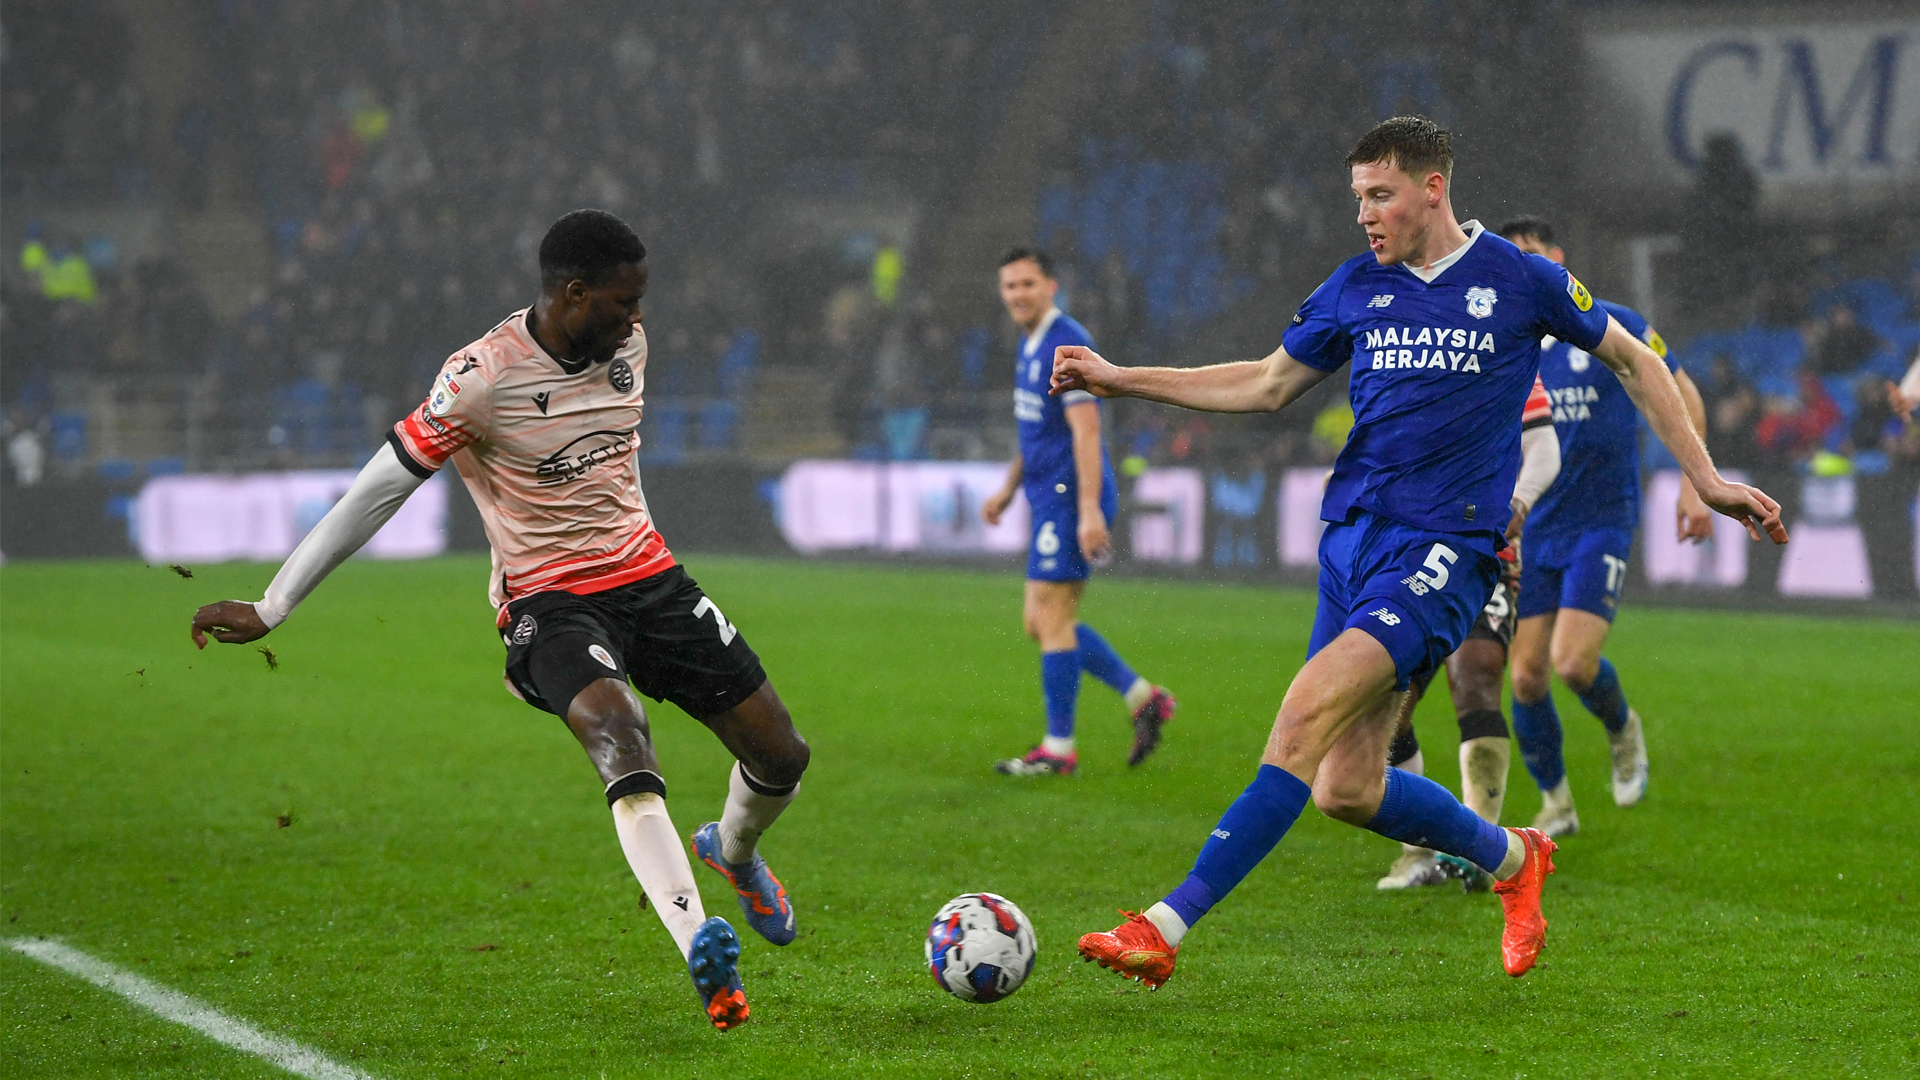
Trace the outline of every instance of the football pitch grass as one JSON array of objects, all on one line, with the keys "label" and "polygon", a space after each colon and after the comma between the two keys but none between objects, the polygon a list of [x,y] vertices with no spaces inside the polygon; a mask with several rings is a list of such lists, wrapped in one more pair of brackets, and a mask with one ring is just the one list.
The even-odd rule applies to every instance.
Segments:
[{"label": "football pitch grass", "polygon": [[[1629,608],[1609,650],[1650,734],[1653,786],[1640,808],[1611,806],[1603,731],[1568,694],[1559,699],[1584,831],[1565,842],[1546,896],[1550,948],[1525,980],[1501,973],[1497,901],[1448,888],[1376,893],[1396,846],[1309,811],[1274,854],[1194,932],[1166,989],[1152,994],[1076,958],[1073,941],[1178,884],[1219,814],[1250,778],[1276,706],[1301,660],[1313,599],[1305,591],[1136,580],[1096,581],[1084,612],[1144,674],[1175,689],[1181,709],[1158,755],[1129,772],[1124,708],[1092,679],[1081,691],[1081,776],[1035,783],[995,776],[989,760],[1030,746],[1040,729],[1036,660],[1019,630],[1017,574],[691,556],[687,565],[754,645],[815,751],[802,795],[762,845],[796,902],[801,938],[778,950],[748,932],[724,883],[697,866],[706,906],[741,929],[752,1023],[725,1035],[709,1028],[670,938],[638,896],[589,765],[560,722],[507,696],[479,558],[345,565],[269,640],[278,670],[254,646],[191,649],[186,622],[200,602],[260,595],[271,566],[203,566],[193,580],[129,562],[10,564],[0,571],[0,937],[53,938],[382,1079],[458,1075],[583,1077],[1002,1076],[1911,1076],[1920,1071],[1919,624]],[[287,1075],[11,950],[0,950],[0,1070],[9,1077]],[[939,992],[921,963],[925,924],[949,896],[978,889],[1005,893],[1034,920],[1040,959],[1023,991],[987,1007]],[[681,833],[719,813],[729,760],[712,736],[671,706],[649,706]],[[1418,718],[1431,776],[1453,787],[1456,737],[1443,691]],[[1539,801],[1516,758],[1508,822],[1529,820]]]}]

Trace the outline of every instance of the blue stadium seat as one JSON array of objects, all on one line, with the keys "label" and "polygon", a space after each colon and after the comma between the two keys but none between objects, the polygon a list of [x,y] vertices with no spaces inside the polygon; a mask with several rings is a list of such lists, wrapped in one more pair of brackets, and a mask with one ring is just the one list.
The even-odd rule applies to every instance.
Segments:
[{"label": "blue stadium seat", "polygon": [[734,446],[740,407],[732,400],[708,401],[701,409],[699,449],[708,452],[730,450]]},{"label": "blue stadium seat", "polygon": [[689,412],[685,405],[677,401],[667,400],[655,402],[647,407],[641,432],[642,444],[640,455],[643,461],[654,464],[678,464],[686,458]]}]

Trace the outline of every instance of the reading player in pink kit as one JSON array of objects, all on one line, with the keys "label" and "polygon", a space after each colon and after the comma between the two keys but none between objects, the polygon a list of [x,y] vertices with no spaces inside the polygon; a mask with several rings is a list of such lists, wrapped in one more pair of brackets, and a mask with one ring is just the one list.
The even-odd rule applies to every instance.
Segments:
[{"label": "reading player in pink kit", "polygon": [[777,946],[795,939],[794,908],[756,850],[757,840],[793,799],[810,754],[746,640],[676,562],[650,520],[635,465],[647,349],[638,306],[648,284],[644,245],[625,223],[603,211],[579,210],[556,221],[540,246],[541,297],[447,360],[422,405],[398,424],[347,493],[292,553],[259,602],[225,601],[200,608],[192,620],[193,641],[251,642],[271,632],[324,577],[374,535],[414,490],[451,459],[480,510],[492,551],[491,597],[506,653],[507,688],[527,703],[562,717],[599,772],[625,858],[684,956],[711,1023],[725,1031],[749,1018],[738,967],[740,943],[726,919],[706,917],[687,856],[666,812],[665,787],[636,688],[656,700],[670,700],[710,728],[737,759],[723,815],[693,834],[693,853],[730,881],[750,925]]}]

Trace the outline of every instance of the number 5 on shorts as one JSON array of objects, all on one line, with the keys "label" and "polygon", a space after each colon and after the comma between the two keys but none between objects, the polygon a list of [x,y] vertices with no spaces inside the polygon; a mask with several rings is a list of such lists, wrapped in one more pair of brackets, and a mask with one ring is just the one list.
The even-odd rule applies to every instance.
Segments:
[{"label": "number 5 on shorts", "polygon": [[703,596],[692,612],[697,620],[710,612],[718,626],[718,632],[723,646],[730,646],[738,631],[726,618],[717,606],[708,598]]},{"label": "number 5 on shorts", "polygon": [[1458,560],[1457,553],[1444,544],[1435,543],[1424,561],[1425,571],[1415,572],[1417,576],[1426,582],[1431,589],[1438,590],[1444,588],[1450,578],[1450,565]]}]

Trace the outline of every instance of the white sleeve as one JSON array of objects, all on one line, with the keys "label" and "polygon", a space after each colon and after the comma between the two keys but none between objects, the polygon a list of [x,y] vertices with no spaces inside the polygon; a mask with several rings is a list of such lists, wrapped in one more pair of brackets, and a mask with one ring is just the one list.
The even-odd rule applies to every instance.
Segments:
[{"label": "white sleeve", "polygon": [[1920,399],[1920,356],[1917,356],[1903,378],[1899,386],[1901,393],[1909,399]]},{"label": "white sleeve", "polygon": [[402,465],[390,443],[385,443],[361,471],[349,489],[297,546],[271,581],[264,599],[253,605],[269,630],[283,622],[293,610],[331,571],[371,539],[425,480]]},{"label": "white sleeve", "polygon": [[1546,424],[1523,431],[1521,440],[1523,457],[1513,496],[1530,509],[1556,478],[1561,466],[1560,448],[1557,433],[1553,425]]}]

